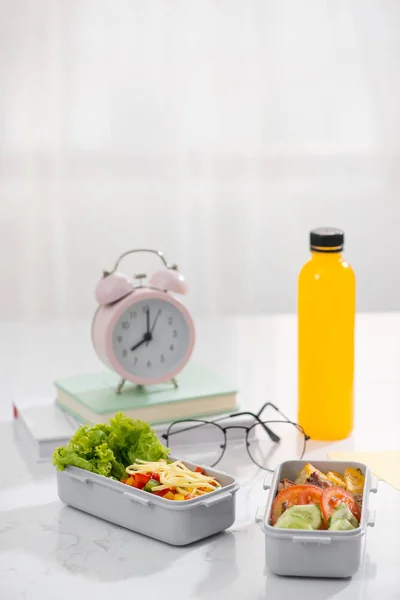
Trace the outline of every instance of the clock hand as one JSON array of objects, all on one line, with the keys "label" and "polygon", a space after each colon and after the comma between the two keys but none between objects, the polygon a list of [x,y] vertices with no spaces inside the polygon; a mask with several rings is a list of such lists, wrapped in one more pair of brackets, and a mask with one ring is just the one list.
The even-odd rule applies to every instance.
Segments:
[{"label": "clock hand", "polygon": [[139,347],[148,340],[145,339],[147,338],[143,338],[143,339],[131,348],[131,351],[133,351],[137,349]]},{"label": "clock hand", "polygon": [[156,316],[152,326],[151,331],[150,333],[152,334],[154,330],[157,320],[161,312],[161,309],[159,309]]},{"label": "clock hand", "polygon": [[132,347],[131,346],[131,351],[133,351],[137,349],[139,347],[146,342],[150,341],[152,338],[152,336],[150,332],[148,333],[146,332],[143,337],[142,340]]},{"label": "clock hand", "polygon": [[148,346],[149,340],[151,340],[150,324],[150,311],[148,307],[146,311],[146,315],[147,331],[145,335],[146,335],[150,336],[146,341],[146,346]]},{"label": "clock hand", "polygon": [[[144,343],[146,343],[146,347],[148,344],[150,340],[151,342],[152,338],[152,331],[150,331],[150,312],[149,308],[147,308],[146,313],[146,320],[147,330],[144,335],[141,341],[140,341],[135,345],[131,348],[131,351],[134,351]],[[155,321],[158,318],[156,317]],[[154,324],[153,327],[154,329]]]}]

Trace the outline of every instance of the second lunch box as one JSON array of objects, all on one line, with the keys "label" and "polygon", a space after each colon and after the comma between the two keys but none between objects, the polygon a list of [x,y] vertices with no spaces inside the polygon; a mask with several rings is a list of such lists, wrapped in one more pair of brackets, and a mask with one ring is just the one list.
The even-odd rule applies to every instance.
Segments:
[{"label": "second lunch box", "polygon": [[265,536],[265,558],[267,567],[275,574],[289,576],[297,576],[342,578],[354,575],[360,566],[362,554],[362,542],[366,532],[367,526],[374,526],[374,515],[369,508],[369,498],[370,492],[377,493],[377,479],[373,478],[366,465],[356,462],[326,461],[312,461],[313,466],[323,472],[330,470],[342,473],[349,467],[359,468],[365,477],[362,504],[361,520],[358,528],[348,531],[317,530],[313,531],[277,528],[270,525],[270,519],[272,504],[277,494],[279,482],[283,477],[294,481],[301,470],[309,461],[302,460],[284,462],[278,467],[273,476],[271,483],[264,483],[264,489],[270,489],[266,507],[262,509],[262,513],[257,515],[256,520],[260,523]]},{"label": "second lunch box", "polygon": [[[219,481],[221,488],[192,500],[178,501],[168,500],[100,475],[78,468],[69,466],[63,471],[57,471],[58,496],[64,503],[98,517],[131,530],[173,545],[186,545],[225,530],[233,524],[235,519],[235,496],[239,486],[233,477],[215,469],[202,465],[205,472]],[[188,468],[194,470],[198,465],[182,460]]]}]

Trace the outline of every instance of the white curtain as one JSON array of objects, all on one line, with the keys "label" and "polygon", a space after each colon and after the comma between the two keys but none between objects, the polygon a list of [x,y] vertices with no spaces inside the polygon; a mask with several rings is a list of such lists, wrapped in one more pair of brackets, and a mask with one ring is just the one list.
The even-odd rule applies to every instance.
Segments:
[{"label": "white curtain", "polygon": [[[110,267],[120,253],[131,247],[161,248],[169,261],[178,263],[190,282],[189,306],[197,313],[250,313],[295,311],[297,274],[308,253],[308,229],[321,225],[341,226],[347,233],[346,253],[357,272],[359,310],[400,309],[400,245],[397,239],[400,221],[400,3],[393,0],[0,0],[0,260],[2,275],[0,318],[28,318],[89,316],[94,307],[93,289],[102,269]],[[128,273],[157,268],[156,262],[127,261]]]}]

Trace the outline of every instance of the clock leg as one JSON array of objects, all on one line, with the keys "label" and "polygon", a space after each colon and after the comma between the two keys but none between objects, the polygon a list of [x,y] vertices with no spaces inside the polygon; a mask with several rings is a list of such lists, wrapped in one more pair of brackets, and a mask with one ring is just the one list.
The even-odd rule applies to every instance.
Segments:
[{"label": "clock leg", "polygon": [[178,387],[178,384],[175,378],[172,378],[171,381],[173,384],[175,389],[179,388]]},{"label": "clock leg", "polygon": [[124,385],[126,380],[122,378],[120,382],[117,387],[116,392],[118,394],[120,394]]}]

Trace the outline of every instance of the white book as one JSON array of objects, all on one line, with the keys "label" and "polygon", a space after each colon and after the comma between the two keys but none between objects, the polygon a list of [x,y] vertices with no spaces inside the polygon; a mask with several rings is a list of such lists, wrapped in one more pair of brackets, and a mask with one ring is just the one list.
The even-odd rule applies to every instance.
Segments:
[{"label": "white book", "polygon": [[62,411],[53,403],[31,406],[24,406],[20,404],[13,403],[13,409],[15,429],[17,440],[24,448],[34,460],[38,462],[51,460],[52,455],[55,449],[60,446],[66,445],[71,437],[77,429],[77,424]]}]

